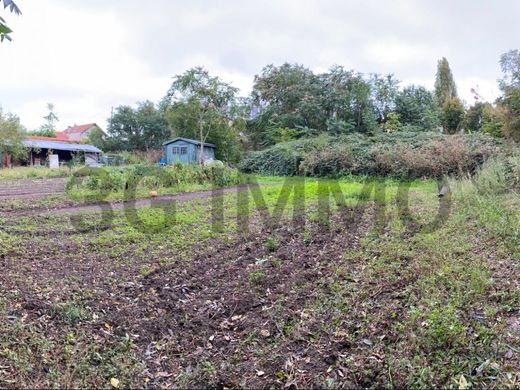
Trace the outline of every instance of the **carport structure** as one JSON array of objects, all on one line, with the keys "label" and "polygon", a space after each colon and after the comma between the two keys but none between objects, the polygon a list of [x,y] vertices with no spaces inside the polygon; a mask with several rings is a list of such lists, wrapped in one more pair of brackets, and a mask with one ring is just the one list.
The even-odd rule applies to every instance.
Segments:
[{"label": "carport structure", "polygon": [[84,157],[86,166],[94,166],[98,165],[99,155],[103,152],[93,145],[71,142],[59,139],[44,137],[38,137],[32,136],[23,141],[23,145],[30,149],[29,156],[29,166],[36,166],[43,165],[43,162],[51,155],[57,155],[58,161],[60,163],[70,161],[78,154]]}]

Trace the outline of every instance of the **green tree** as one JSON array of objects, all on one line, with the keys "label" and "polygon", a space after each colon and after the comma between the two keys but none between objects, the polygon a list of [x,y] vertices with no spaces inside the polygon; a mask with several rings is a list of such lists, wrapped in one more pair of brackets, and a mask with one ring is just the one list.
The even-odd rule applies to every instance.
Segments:
[{"label": "green tree", "polygon": [[487,106],[491,106],[491,104],[486,102],[475,102],[475,104],[468,109],[465,116],[463,125],[465,130],[469,132],[476,132],[481,131],[484,123],[484,111]]},{"label": "green tree", "polygon": [[[10,34],[12,31],[7,25],[5,19],[3,19],[0,15],[0,41],[1,43],[4,39],[11,40]],[[8,7],[11,13],[15,13],[17,15],[21,15],[21,11],[20,10],[17,6],[12,0],[0,0],[0,4],[3,1],[3,7],[5,11]]]},{"label": "green tree", "polygon": [[208,71],[200,67],[196,67],[176,76],[162,104],[166,119],[171,131],[171,136],[176,137],[180,136],[197,139],[202,143],[198,158],[200,163],[203,163],[204,150],[203,143],[210,142],[217,145],[217,158],[232,161],[237,160],[240,147],[238,131],[242,122],[237,107],[237,96],[238,89],[218,78],[210,75]]},{"label": "green tree", "polygon": [[160,148],[169,135],[169,130],[166,122],[160,110],[151,101],[139,102],[136,108],[129,106],[120,106],[116,108],[113,116],[109,119],[108,130],[111,137],[103,141],[107,145],[111,146],[106,149],[145,150]]},{"label": "green tree", "polygon": [[334,133],[357,131],[365,133],[369,133],[373,131],[377,128],[377,122],[374,114],[376,111],[372,97],[372,88],[370,82],[366,80],[361,73],[357,73],[351,70],[346,70],[340,66],[335,66],[330,69],[328,73],[321,75],[322,82],[324,89],[324,104],[327,115],[327,131]]},{"label": "green tree", "polygon": [[386,123],[382,124],[383,128],[386,132],[391,133],[399,131],[401,129],[402,125],[400,121],[400,115],[395,112],[391,112],[387,114],[387,118]]},{"label": "green tree", "polygon": [[370,82],[373,104],[375,110],[377,121],[381,124],[386,122],[388,118],[387,117],[390,112],[394,111],[396,102],[396,98],[398,94],[398,89],[399,81],[391,74],[385,76],[381,76],[377,74],[371,76]]},{"label": "green tree", "polygon": [[425,88],[421,86],[410,85],[399,91],[396,97],[395,108],[395,112],[399,114],[400,118],[400,122],[404,125],[409,125],[418,127],[426,131],[434,131],[440,124],[440,110],[436,104],[432,93]]},{"label": "green tree", "polygon": [[269,146],[278,140],[285,139],[277,134],[282,129],[293,129],[292,136],[299,137],[314,136],[324,131],[336,135],[354,132],[373,133],[378,127],[378,123],[385,123],[387,116],[394,108],[398,82],[392,75],[382,76],[373,74],[369,79],[360,73],[345,69],[340,66],[333,66],[327,73],[317,74],[300,65],[287,64],[277,67],[270,65],[265,67],[260,75],[256,76],[252,96],[253,119],[248,122],[248,130],[255,146]]},{"label": "green tree", "polygon": [[451,70],[447,59],[444,56],[438,63],[435,84],[435,95],[437,103],[439,107],[443,107],[448,99],[457,97],[457,90],[453,75]]},{"label": "green tree", "polygon": [[482,123],[481,130],[486,133],[492,136],[497,137],[503,137],[504,135],[503,129],[504,125],[504,120],[507,115],[507,109],[502,105],[498,105],[494,106],[488,103],[483,106],[482,112]]},{"label": "green tree", "polygon": [[54,110],[55,107],[53,103],[47,103],[47,108],[49,112],[43,119],[45,119],[45,123],[37,130],[31,132],[31,135],[49,137],[56,137],[56,122],[60,120]]},{"label": "green tree", "polygon": [[28,151],[22,143],[26,135],[18,117],[9,113],[4,114],[0,108],[0,153],[6,153],[17,159],[26,158]]},{"label": "green tree", "polygon": [[464,107],[462,103],[459,98],[455,97],[448,97],[445,102],[443,107],[442,116],[442,122],[445,133],[452,134],[460,130],[464,119],[465,111]]},{"label": "green tree", "polygon": [[100,149],[104,151],[108,151],[115,150],[115,148],[113,147],[111,138],[107,138],[103,131],[98,128],[92,130],[89,135],[89,139],[88,143],[95,146]]},{"label": "green tree", "polygon": [[502,131],[505,136],[520,142],[520,50],[511,50],[501,56],[500,63],[504,77],[498,82],[503,95],[498,99],[498,104],[504,107],[503,116],[503,126]]},{"label": "green tree", "polygon": [[274,144],[279,143],[291,141],[298,139],[300,136],[300,132],[298,129],[282,128],[276,128],[272,127],[272,128],[267,129],[267,135],[270,144]]},{"label": "green tree", "polygon": [[304,133],[304,129],[317,130],[324,130],[326,126],[327,115],[324,105],[324,86],[322,80],[310,70],[300,65],[286,63],[278,67],[271,65],[264,67],[260,75],[255,76],[252,94],[252,102],[254,117],[250,122],[248,127],[255,143],[265,146],[271,144],[272,140],[267,135],[268,129],[284,128],[299,129]]}]

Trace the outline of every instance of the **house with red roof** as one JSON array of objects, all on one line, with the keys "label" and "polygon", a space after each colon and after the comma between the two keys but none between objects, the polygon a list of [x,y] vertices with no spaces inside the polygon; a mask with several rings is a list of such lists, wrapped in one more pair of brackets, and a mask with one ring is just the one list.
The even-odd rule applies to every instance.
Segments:
[{"label": "house with red roof", "polygon": [[105,136],[107,134],[95,123],[89,123],[91,124],[78,125],[70,126],[62,132],[56,132],[56,138],[60,138],[60,139],[72,141],[79,142],[87,141],[90,135],[93,131],[98,130],[102,132]]}]

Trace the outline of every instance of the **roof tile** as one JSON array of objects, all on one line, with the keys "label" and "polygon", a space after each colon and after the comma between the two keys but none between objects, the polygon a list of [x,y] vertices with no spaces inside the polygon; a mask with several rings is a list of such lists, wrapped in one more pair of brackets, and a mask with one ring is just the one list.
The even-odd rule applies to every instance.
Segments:
[{"label": "roof tile", "polygon": [[76,126],[69,127],[62,132],[66,134],[78,133],[82,133],[97,125],[94,123],[89,123],[91,124],[78,125],[74,125]]}]

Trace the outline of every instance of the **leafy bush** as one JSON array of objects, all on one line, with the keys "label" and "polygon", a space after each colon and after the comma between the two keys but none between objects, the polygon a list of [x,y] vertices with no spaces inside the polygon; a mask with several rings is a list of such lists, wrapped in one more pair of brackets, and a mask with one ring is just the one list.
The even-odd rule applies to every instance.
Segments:
[{"label": "leafy bush", "polygon": [[350,174],[380,176],[390,176],[402,178],[440,177],[444,175],[459,175],[466,172],[472,173],[490,157],[497,153],[497,141],[485,135],[479,134],[446,136],[435,132],[397,132],[389,134],[382,133],[369,137],[358,134],[353,134],[336,137],[322,136],[279,144],[264,150],[252,153],[243,160],[240,167],[243,171],[268,175],[286,175],[333,176]]},{"label": "leafy bush", "polygon": [[303,159],[303,156],[299,150],[289,143],[289,145],[283,144],[276,145],[263,151],[255,152],[251,154],[239,164],[239,168],[246,173],[258,173],[266,175],[271,175],[288,176],[297,174],[299,165]]},{"label": "leafy bush", "polygon": [[444,175],[459,175],[465,173],[474,173],[479,166],[496,152],[495,148],[490,143],[472,143],[468,136],[458,135],[454,136],[447,136],[429,141],[420,146],[415,148],[407,144],[399,144],[392,147],[374,147],[371,152],[374,162],[370,173],[376,175],[388,175],[405,178],[414,178],[429,177],[438,178]]},{"label": "leafy bush", "polygon": [[299,168],[304,175],[313,176],[331,176],[347,174],[353,167],[353,159],[352,154],[348,146],[344,144],[311,151],[306,155]]},{"label": "leafy bush", "polygon": [[265,244],[267,249],[271,252],[277,251],[280,246],[280,244],[276,238],[272,237],[268,237]]}]

